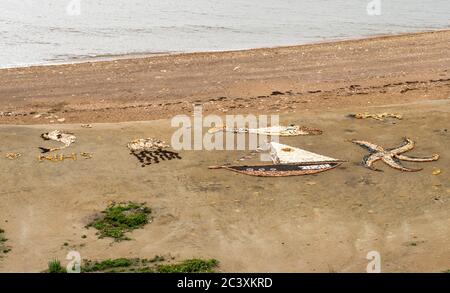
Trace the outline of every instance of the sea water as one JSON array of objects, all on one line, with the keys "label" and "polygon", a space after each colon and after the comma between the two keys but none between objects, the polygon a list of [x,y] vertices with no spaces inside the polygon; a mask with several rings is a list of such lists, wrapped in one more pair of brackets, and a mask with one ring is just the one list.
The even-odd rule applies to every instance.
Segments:
[{"label": "sea water", "polygon": [[204,51],[216,51],[281,46],[386,34],[444,29],[450,26],[450,0],[178,0],[0,0],[0,68],[79,61],[88,58],[112,58],[123,55]]}]

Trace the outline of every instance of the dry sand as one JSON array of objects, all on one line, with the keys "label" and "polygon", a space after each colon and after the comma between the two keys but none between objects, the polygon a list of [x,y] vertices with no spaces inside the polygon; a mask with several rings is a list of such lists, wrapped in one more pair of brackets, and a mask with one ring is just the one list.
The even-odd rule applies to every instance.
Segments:
[{"label": "dry sand", "polygon": [[[375,250],[381,253],[383,272],[438,272],[450,269],[450,198],[449,163],[450,121],[448,32],[431,33],[307,46],[226,53],[191,54],[112,62],[5,70],[0,70],[0,103],[2,111],[14,111],[13,115],[1,117],[0,138],[0,228],[4,229],[12,250],[0,259],[0,272],[35,272],[45,269],[48,261],[55,257],[63,261],[69,249],[78,250],[86,260],[122,257],[152,257],[157,254],[174,255],[178,260],[192,257],[215,258],[221,261],[220,271],[245,272],[365,272],[367,252]],[[282,138],[280,142],[348,161],[336,169],[315,175],[279,178],[252,177],[223,170],[208,170],[208,166],[234,161],[248,152],[242,151],[179,151],[182,159],[163,162],[142,168],[125,146],[128,141],[141,137],[156,137],[169,141],[174,129],[170,127],[170,115],[189,112],[197,98],[210,112],[223,113],[222,107],[230,113],[279,113],[282,122],[320,128],[324,135]],[[116,243],[109,239],[97,239],[94,230],[84,228],[91,218],[113,201],[147,202],[153,210],[154,222],[129,234],[133,240]],[[383,172],[375,172],[362,167],[360,163],[367,151],[350,143],[348,139],[364,139],[388,147],[398,146],[405,135],[418,143],[410,155],[426,156],[436,153],[442,155],[438,162],[404,164],[413,167],[424,167],[423,171],[407,174],[377,162]],[[69,130],[77,135],[78,141],[63,153],[93,152],[93,159],[59,162],[37,162],[38,146],[49,145],[40,138],[40,133],[58,128]],[[346,117],[348,113],[363,112],[398,112],[404,115],[404,120],[357,120]],[[29,112],[51,110],[74,124],[44,125],[46,118],[33,118]],[[186,104],[118,109],[134,100],[138,103],[167,103],[186,99]],[[5,152],[19,152],[24,154],[15,161],[4,158]],[[114,121],[114,123],[95,123],[91,129],[81,128],[80,123]],[[153,119],[159,117],[166,119],[150,121],[116,123],[116,121]],[[228,98],[211,103],[207,100],[221,96]],[[272,91],[279,91],[286,94],[271,96]],[[438,175],[431,175],[436,168],[443,172]],[[244,107],[231,108],[238,103]]]}]

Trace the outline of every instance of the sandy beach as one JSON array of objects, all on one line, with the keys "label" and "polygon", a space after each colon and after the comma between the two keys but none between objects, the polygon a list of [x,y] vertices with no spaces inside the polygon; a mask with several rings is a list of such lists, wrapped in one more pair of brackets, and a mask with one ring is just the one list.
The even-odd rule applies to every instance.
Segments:
[{"label": "sandy beach", "polygon": [[[383,272],[441,272],[450,269],[450,178],[449,174],[450,110],[450,30],[300,46],[217,53],[196,53],[67,65],[6,69],[0,71],[0,174],[2,181],[0,192],[0,228],[4,229],[11,251],[0,258],[0,272],[37,272],[45,269],[49,260],[57,258],[64,261],[68,250],[77,250],[86,259],[129,257],[151,258],[156,255],[171,255],[178,259],[197,257],[218,259],[222,272],[365,272],[368,261],[365,257],[369,251],[380,251]],[[224,170],[209,170],[208,166],[235,162],[249,151],[179,151],[180,159],[142,167],[125,146],[131,139],[154,136],[169,142],[173,131],[169,121],[176,114],[192,114],[194,104],[203,105],[204,114],[279,114],[282,124],[294,124],[321,129],[322,135],[281,138],[281,142],[344,160],[344,164],[333,170],[314,175],[276,178],[253,177]],[[98,239],[94,229],[85,227],[93,217],[114,201],[146,202],[152,209],[153,222],[130,233],[131,241],[114,242],[110,239]],[[390,148],[400,145],[404,136],[417,142],[411,156],[441,155],[438,161],[425,163],[405,162],[407,166],[424,168],[419,172],[402,172],[377,161],[378,173],[363,167],[361,162],[367,151],[351,143],[351,139],[366,140]],[[39,146],[46,144],[39,135],[56,128],[76,133],[77,142],[63,153],[91,152],[92,159],[58,162],[38,162]],[[352,119],[349,114],[359,112],[382,113],[400,113],[404,119]],[[7,152],[22,153],[21,157],[11,161],[4,157]],[[80,127],[88,122],[93,128]]]}]

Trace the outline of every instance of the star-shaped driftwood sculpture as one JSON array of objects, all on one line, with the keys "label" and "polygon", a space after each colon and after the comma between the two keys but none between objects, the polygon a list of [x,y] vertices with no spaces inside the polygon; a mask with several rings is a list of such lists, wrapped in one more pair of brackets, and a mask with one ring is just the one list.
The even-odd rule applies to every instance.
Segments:
[{"label": "star-shaped driftwood sculpture", "polygon": [[388,165],[393,168],[403,171],[409,172],[413,172],[423,170],[421,169],[412,169],[404,167],[400,163],[401,160],[405,161],[418,162],[426,162],[435,161],[439,159],[439,155],[435,154],[430,157],[419,158],[406,156],[401,154],[413,149],[415,144],[411,139],[405,138],[402,145],[396,148],[388,149],[385,150],[384,148],[380,146],[366,141],[352,140],[352,142],[361,146],[369,150],[370,154],[366,155],[363,159],[363,165],[371,170],[380,171],[372,166],[377,161],[381,160]]}]

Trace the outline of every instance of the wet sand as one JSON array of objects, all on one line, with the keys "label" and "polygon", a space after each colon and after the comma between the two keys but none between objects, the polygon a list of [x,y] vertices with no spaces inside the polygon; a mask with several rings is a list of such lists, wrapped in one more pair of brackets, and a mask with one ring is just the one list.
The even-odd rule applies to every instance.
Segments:
[{"label": "wet sand", "polygon": [[[383,272],[439,272],[450,268],[450,218],[449,149],[450,135],[448,131],[450,99],[379,107],[355,107],[324,112],[281,114],[281,122],[320,128],[324,131],[323,135],[282,138],[280,142],[348,161],[336,169],[315,175],[277,178],[252,177],[223,170],[209,170],[207,166],[234,162],[248,151],[180,151],[181,160],[164,161],[142,168],[126,147],[127,142],[138,137],[157,137],[169,141],[174,129],[170,127],[170,119],[145,122],[94,124],[92,129],[81,128],[79,124],[68,125],[0,126],[2,137],[0,144],[0,172],[2,179],[0,221],[12,250],[0,262],[0,271],[37,271],[45,269],[48,261],[56,257],[63,261],[68,251],[74,249],[87,259],[100,259],[122,257],[152,257],[157,254],[172,255],[179,259],[194,257],[215,258],[221,261],[220,271],[245,272],[365,272],[368,251],[380,251]],[[129,234],[133,240],[116,243],[109,239],[96,239],[95,230],[84,228],[91,218],[113,201],[147,202],[153,210],[154,222]],[[403,162],[408,167],[424,167],[421,172],[407,173],[392,169],[380,162],[375,164],[384,172],[375,172],[362,167],[360,163],[367,151],[347,141],[351,139],[363,139],[388,147],[399,146],[404,135],[416,141],[416,147],[409,154],[413,156],[426,156],[436,153],[442,155],[438,161],[426,163]],[[73,131],[78,137],[77,142],[63,153],[92,152],[95,156],[89,160],[66,161],[59,163],[37,161],[38,146],[50,144],[40,139],[40,133],[56,128]],[[350,119],[347,114],[361,111],[380,112],[400,112],[405,119],[383,121]],[[4,158],[4,152],[20,152],[24,155],[15,161]],[[438,167],[443,173],[431,175]]]}]

